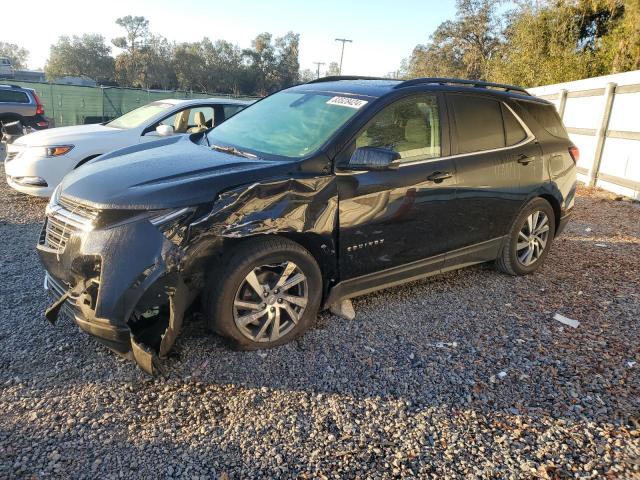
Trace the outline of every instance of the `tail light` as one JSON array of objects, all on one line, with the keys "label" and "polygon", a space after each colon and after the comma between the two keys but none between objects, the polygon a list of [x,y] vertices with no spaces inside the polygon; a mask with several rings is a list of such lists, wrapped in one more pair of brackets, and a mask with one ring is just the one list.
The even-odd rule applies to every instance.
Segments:
[{"label": "tail light", "polygon": [[36,103],[36,114],[39,115],[44,115],[44,106],[43,106],[39,97],[35,91],[33,91],[33,95]]},{"label": "tail light", "polygon": [[580,156],[580,153],[578,147],[574,146],[572,146],[568,148],[569,153],[571,156],[575,164],[577,164],[579,160]]}]

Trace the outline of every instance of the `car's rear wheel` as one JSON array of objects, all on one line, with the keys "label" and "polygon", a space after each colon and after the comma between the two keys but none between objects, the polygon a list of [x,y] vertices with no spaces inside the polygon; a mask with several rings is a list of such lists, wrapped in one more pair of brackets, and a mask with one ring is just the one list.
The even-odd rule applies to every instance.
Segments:
[{"label": "car's rear wheel", "polygon": [[313,256],[297,243],[282,237],[248,239],[223,257],[231,260],[226,264],[211,271],[203,296],[205,314],[210,328],[228,339],[235,348],[249,350],[275,347],[290,341],[304,332],[315,320],[321,302],[322,282],[320,270]]},{"label": "car's rear wheel", "polygon": [[504,272],[513,275],[525,275],[533,272],[542,266],[551,246],[555,232],[555,217],[553,209],[549,203],[543,198],[536,198],[531,201],[523,208],[513,224],[508,237],[496,262],[499,269]]}]

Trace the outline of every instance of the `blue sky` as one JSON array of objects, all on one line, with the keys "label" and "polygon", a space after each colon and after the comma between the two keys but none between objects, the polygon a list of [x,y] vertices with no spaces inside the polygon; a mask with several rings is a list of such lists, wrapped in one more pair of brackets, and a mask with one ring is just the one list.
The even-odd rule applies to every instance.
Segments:
[{"label": "blue sky", "polygon": [[339,37],[354,39],[353,43],[346,45],[342,74],[384,75],[397,69],[402,59],[408,56],[416,44],[425,42],[439,23],[455,15],[455,1],[398,0],[394,1],[370,0],[318,0],[314,1],[266,0],[207,1],[203,0],[180,1],[154,0],[88,2],[71,0],[37,2],[37,26],[34,32],[31,17],[13,22],[2,22],[0,41],[20,44],[31,52],[29,63],[30,68],[42,68],[48,56],[49,46],[58,36],[88,33],[99,33],[110,39],[121,34],[121,29],[114,23],[116,18],[129,14],[145,16],[150,22],[150,30],[174,41],[194,41],[206,36],[212,39],[225,39],[246,48],[258,33],[267,31],[277,37],[291,30],[301,34],[300,58],[301,68],[315,69],[314,61],[326,62],[339,61],[340,44],[333,39]]}]

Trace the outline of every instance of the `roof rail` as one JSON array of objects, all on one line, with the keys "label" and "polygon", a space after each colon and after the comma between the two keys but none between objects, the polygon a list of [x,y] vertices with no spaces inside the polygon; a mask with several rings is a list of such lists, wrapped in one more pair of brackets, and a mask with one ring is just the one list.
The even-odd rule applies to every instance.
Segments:
[{"label": "roof rail", "polygon": [[321,83],[334,81],[349,80],[390,80],[387,78],[367,76],[327,76],[321,78],[315,79],[306,83],[306,84]]},{"label": "roof rail", "polygon": [[0,87],[19,88],[18,89],[24,88],[20,86],[15,84],[0,84]]},{"label": "roof rail", "polygon": [[395,86],[394,89],[423,84],[457,85],[469,86],[477,88],[494,88],[521,93],[527,95],[531,96],[524,88],[512,85],[488,82],[477,80],[469,80],[452,78],[430,77],[426,77],[422,78],[417,78],[404,81]]}]

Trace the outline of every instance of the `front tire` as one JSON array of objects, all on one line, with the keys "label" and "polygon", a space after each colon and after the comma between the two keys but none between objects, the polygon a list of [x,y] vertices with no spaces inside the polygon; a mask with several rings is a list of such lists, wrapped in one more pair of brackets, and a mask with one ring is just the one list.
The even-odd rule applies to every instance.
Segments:
[{"label": "front tire", "polygon": [[321,301],[322,283],[321,273],[316,261],[308,251],[295,242],[278,237],[248,239],[226,254],[223,258],[230,258],[229,262],[211,272],[203,294],[204,310],[209,328],[228,339],[233,347],[240,350],[255,350],[275,347],[289,342],[299,336],[312,325],[317,315]]},{"label": "front tire", "polygon": [[511,275],[518,276],[532,273],[542,266],[551,246],[555,233],[555,216],[552,206],[544,198],[534,198],[523,208],[511,227],[508,237],[496,262],[498,269]]}]

